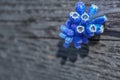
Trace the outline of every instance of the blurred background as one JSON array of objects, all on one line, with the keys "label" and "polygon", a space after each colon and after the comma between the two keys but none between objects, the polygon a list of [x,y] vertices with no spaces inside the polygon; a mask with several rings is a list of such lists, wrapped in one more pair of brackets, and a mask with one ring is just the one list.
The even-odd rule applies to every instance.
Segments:
[{"label": "blurred background", "polygon": [[[79,1],[77,0],[0,0],[0,80],[120,80],[120,25],[120,13],[109,14],[105,16],[107,16],[109,20],[106,24],[107,28],[107,30],[101,37],[101,39],[105,39],[106,40],[101,40],[98,44],[94,45],[93,44],[83,45],[83,49],[77,50],[72,46],[67,49],[62,48],[63,40],[59,39],[58,36],[59,30],[59,26],[65,22],[67,20],[68,14],[70,11],[74,11],[75,3]],[[115,8],[119,8],[120,6],[120,0],[82,0],[86,5],[87,7],[91,5],[91,4],[95,4],[98,6],[100,11],[105,10],[109,10]]]}]

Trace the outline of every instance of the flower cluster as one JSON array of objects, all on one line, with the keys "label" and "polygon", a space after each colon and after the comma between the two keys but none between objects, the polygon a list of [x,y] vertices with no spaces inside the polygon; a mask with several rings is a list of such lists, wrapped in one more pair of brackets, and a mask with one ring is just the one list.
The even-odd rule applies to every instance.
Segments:
[{"label": "flower cluster", "polygon": [[59,35],[61,38],[65,39],[64,45],[63,45],[66,49],[69,46],[72,41],[74,41],[74,44],[75,48],[79,48],[77,49],[81,48],[81,44],[86,44],[88,43],[88,39],[92,37],[93,36],[100,34],[104,32],[104,27],[103,25],[107,19],[105,15],[98,17],[94,19],[91,19],[91,17],[92,17],[96,14],[98,13],[98,7],[96,5],[92,4],[89,8],[87,12],[84,11],[86,11],[86,7],[84,3],[82,2],[78,2],[77,4],[76,2],[75,10],[77,11],[73,12],[70,12],[69,15],[69,19],[67,20],[65,25],[61,25],[60,29],[61,31]]}]

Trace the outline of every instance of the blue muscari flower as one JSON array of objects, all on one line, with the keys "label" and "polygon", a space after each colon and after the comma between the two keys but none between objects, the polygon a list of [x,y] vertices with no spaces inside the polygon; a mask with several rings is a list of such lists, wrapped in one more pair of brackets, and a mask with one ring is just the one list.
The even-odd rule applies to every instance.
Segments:
[{"label": "blue muscari flower", "polygon": [[96,5],[92,4],[89,8],[87,12],[84,11],[86,11],[86,7],[84,3],[82,2],[78,2],[77,4],[76,2],[75,10],[77,11],[73,12],[70,12],[69,15],[69,19],[67,20],[65,25],[61,25],[60,30],[62,31],[59,34],[59,36],[65,40],[64,45],[63,45],[66,49],[72,42],[73,40],[74,42],[75,49],[76,47],[77,49],[81,48],[82,43],[83,44],[87,44],[88,43],[88,39],[92,37],[93,36],[98,35],[104,32],[104,30],[103,23],[107,21],[107,19],[105,15],[99,17],[94,19],[90,20],[91,17],[98,13],[98,7]]}]

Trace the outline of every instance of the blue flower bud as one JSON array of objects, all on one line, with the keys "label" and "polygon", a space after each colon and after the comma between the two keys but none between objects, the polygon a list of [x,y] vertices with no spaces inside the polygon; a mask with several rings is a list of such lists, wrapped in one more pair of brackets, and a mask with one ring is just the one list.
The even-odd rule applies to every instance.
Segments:
[{"label": "blue flower bud", "polygon": [[80,23],[80,15],[76,12],[70,12],[69,17],[69,19],[72,21],[70,22],[76,23]]},{"label": "blue flower bud", "polygon": [[88,38],[92,37],[93,35],[94,37],[94,34],[96,31],[97,30],[96,25],[92,24],[91,24],[87,26],[86,27],[86,33],[84,35]]},{"label": "blue flower bud", "polygon": [[86,31],[89,33],[95,33],[97,29],[96,26],[97,25],[91,24],[86,27]]},{"label": "blue flower bud", "polygon": [[61,25],[60,30],[64,33],[66,34],[69,30],[69,28],[65,27],[67,26]]},{"label": "blue flower bud", "polygon": [[76,3],[75,10],[76,8],[76,10],[80,15],[84,13],[86,9],[86,7],[84,3],[83,2],[80,2]]},{"label": "blue flower bud", "polygon": [[73,38],[70,37],[66,37],[65,40],[65,42],[63,46],[66,48],[69,46],[73,39]]},{"label": "blue flower bud", "polygon": [[102,24],[107,21],[107,17],[106,16],[103,16],[99,17],[95,19],[93,19],[91,23],[94,24]]},{"label": "blue flower bud", "polygon": [[71,24],[71,22],[72,21],[68,20],[66,22],[66,27],[69,28],[70,28]]},{"label": "blue flower bud", "polygon": [[93,4],[89,7],[88,12],[88,13],[90,17],[94,15],[98,12],[98,7],[95,5]]},{"label": "blue flower bud", "polygon": [[70,44],[72,42],[73,38],[69,37],[66,37],[65,39],[65,43]]},{"label": "blue flower bud", "polygon": [[104,26],[99,24],[96,25],[97,30],[96,30],[95,34],[100,34],[104,32]]},{"label": "blue flower bud", "polygon": [[74,36],[74,44],[75,48],[79,48],[77,49],[81,48],[82,40],[81,38],[76,36],[75,38]]},{"label": "blue flower bud", "polygon": [[66,34],[71,37],[74,35],[74,34],[73,30],[69,29]]},{"label": "blue flower bud", "polygon": [[74,34],[73,30],[70,29],[63,25],[60,27],[60,28],[63,33],[69,36],[73,36]]},{"label": "blue flower bud", "polygon": [[59,37],[63,38],[64,40],[66,37],[67,36],[63,33],[59,33]]},{"label": "blue flower bud", "polygon": [[60,29],[62,32],[66,32],[67,28],[66,26],[62,25],[61,24]]}]

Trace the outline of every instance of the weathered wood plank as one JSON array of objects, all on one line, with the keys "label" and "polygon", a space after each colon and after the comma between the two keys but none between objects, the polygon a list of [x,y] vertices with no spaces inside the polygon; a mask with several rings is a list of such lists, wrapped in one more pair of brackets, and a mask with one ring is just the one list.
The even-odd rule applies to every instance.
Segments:
[{"label": "weathered wood plank", "polygon": [[[91,44],[87,45],[83,45],[83,49],[77,50],[72,47],[65,49],[62,47],[63,41],[60,39],[41,39],[40,37],[58,37],[59,30],[59,26],[64,23],[67,19],[67,15],[70,11],[74,11],[74,6],[77,1],[78,0],[67,0],[69,1],[61,0],[46,0],[48,1],[42,0],[0,0],[0,80],[50,80],[48,79],[55,80],[119,80],[120,78],[120,68],[119,70],[120,64],[120,41],[103,41],[101,40],[100,43],[95,45]],[[101,39],[116,39],[120,39],[120,29],[119,25],[120,17],[119,13],[113,13],[115,14],[111,14],[107,15],[109,19],[107,23],[108,29],[101,37]],[[93,3],[97,4],[100,8],[100,10],[108,10],[108,9],[120,7],[120,1],[118,0],[113,0],[115,1],[109,0],[84,0],[88,7],[91,3]],[[66,60],[66,64],[62,65],[60,64],[61,60]],[[60,57],[61,58],[56,58],[56,53]],[[28,36],[32,36],[34,38],[29,38]],[[72,63],[75,59],[76,63]]]}]

